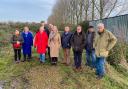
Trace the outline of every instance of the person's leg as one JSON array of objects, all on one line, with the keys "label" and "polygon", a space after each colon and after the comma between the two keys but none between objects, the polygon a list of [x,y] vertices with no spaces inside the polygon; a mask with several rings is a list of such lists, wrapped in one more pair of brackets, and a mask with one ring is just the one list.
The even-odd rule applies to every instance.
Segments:
[{"label": "person's leg", "polygon": [[57,65],[58,58],[57,57],[53,58],[55,59],[54,64]]},{"label": "person's leg", "polygon": [[77,66],[77,53],[74,51],[73,50],[74,56],[74,64],[76,68]]},{"label": "person's leg", "polygon": [[25,54],[23,54],[24,56],[23,62],[26,61],[27,57],[27,55]]},{"label": "person's leg", "polygon": [[104,57],[100,57],[99,60],[99,76],[102,77],[105,75],[105,58]]},{"label": "person's leg", "polygon": [[67,61],[66,57],[67,59],[66,49],[63,49],[64,58],[62,62],[62,64],[66,64],[66,59]]},{"label": "person's leg", "polygon": [[14,49],[14,58],[16,62],[17,60],[17,49]]},{"label": "person's leg", "polygon": [[41,61],[42,57],[42,54],[39,55],[40,61],[40,63],[42,63],[42,59]]},{"label": "person's leg", "polygon": [[67,65],[71,64],[70,63],[70,49],[66,49],[67,60],[66,61]]},{"label": "person's leg", "polygon": [[51,63],[53,66],[54,62],[54,57],[51,57]]},{"label": "person's leg", "polygon": [[96,66],[95,64],[96,70],[96,75],[99,75],[99,57],[96,57],[96,64],[95,62]]},{"label": "person's leg", "polygon": [[84,65],[89,66],[90,66],[90,52],[86,50],[86,64]]},{"label": "person's leg", "polygon": [[18,61],[22,60],[21,59],[21,49],[18,49]]},{"label": "person's leg", "polygon": [[78,54],[78,66],[76,67],[81,68],[82,56],[82,52],[78,52],[77,56]]},{"label": "person's leg", "polygon": [[50,53],[50,47],[48,47],[48,52],[49,60],[51,60]]},{"label": "person's leg", "polygon": [[41,54],[41,62],[45,63],[45,54]]},{"label": "person's leg", "polygon": [[96,63],[95,65],[96,62],[96,59],[95,50],[92,50],[91,57],[92,60],[91,65],[92,68],[95,68]]}]

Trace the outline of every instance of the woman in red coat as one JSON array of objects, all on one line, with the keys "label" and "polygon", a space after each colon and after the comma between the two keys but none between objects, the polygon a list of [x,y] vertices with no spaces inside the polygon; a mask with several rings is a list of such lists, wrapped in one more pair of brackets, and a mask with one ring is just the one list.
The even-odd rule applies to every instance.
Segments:
[{"label": "woman in red coat", "polygon": [[48,43],[48,38],[47,34],[44,29],[44,26],[41,26],[39,30],[36,34],[34,40],[34,47],[36,47],[38,55],[39,53],[40,55],[40,61],[41,63],[45,63],[45,56],[46,50]]}]

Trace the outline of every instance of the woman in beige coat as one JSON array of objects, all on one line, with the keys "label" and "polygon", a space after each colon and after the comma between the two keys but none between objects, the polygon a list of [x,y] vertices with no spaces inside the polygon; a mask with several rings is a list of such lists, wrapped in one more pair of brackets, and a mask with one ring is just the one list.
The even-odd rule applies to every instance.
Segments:
[{"label": "woman in beige coat", "polygon": [[54,26],[49,36],[49,39],[48,44],[50,48],[51,64],[54,65],[56,65],[58,60],[59,55],[59,51],[61,44],[61,39],[60,35],[56,26]]}]

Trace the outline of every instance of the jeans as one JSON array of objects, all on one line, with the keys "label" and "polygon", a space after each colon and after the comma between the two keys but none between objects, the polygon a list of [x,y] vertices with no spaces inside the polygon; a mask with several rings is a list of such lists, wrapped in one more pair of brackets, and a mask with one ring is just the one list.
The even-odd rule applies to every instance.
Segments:
[{"label": "jeans", "polygon": [[105,57],[97,57],[96,60],[96,75],[100,76],[104,76],[105,74]]},{"label": "jeans", "polygon": [[40,54],[40,60],[41,62],[45,62],[45,54]]},{"label": "jeans", "polygon": [[95,68],[95,64],[96,60],[95,50],[90,51],[86,50],[86,65],[91,67],[94,68]]},{"label": "jeans", "polygon": [[74,63],[76,68],[77,68],[81,67],[82,57],[82,52],[74,51],[73,50],[74,54]]}]

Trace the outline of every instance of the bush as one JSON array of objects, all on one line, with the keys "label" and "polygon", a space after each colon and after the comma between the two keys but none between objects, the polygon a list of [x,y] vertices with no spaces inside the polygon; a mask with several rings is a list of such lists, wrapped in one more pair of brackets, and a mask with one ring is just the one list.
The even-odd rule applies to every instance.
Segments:
[{"label": "bush", "polygon": [[123,43],[119,43],[119,41],[115,46],[110,52],[110,54],[108,58],[107,59],[108,63],[110,63],[112,65],[117,65],[121,63],[121,62],[126,60],[128,56],[128,54],[127,55],[126,50],[128,52],[127,47],[126,49],[127,45],[128,44]]}]

